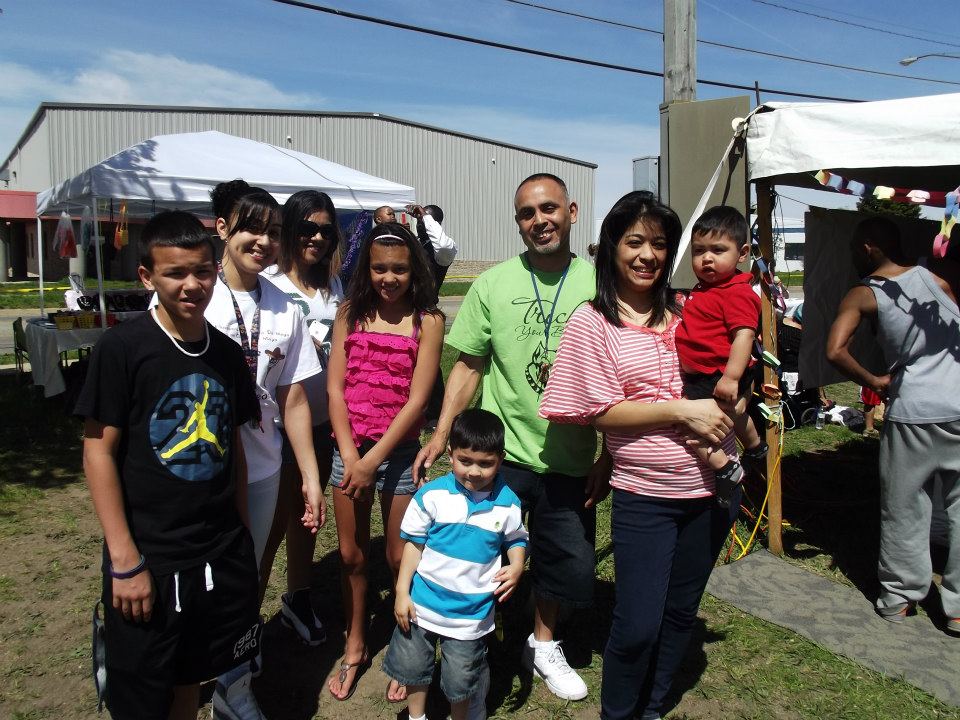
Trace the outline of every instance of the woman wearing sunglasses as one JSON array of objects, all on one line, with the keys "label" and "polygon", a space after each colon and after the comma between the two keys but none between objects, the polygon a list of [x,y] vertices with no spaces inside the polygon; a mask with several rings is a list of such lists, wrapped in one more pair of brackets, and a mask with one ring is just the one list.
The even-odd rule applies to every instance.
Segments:
[{"label": "woman wearing sunglasses", "polygon": [[[321,484],[325,488],[331,469],[333,442],[327,405],[326,372],[331,330],[338,307],[343,298],[342,284],[336,274],[339,263],[340,232],[333,202],[326,193],[306,189],[292,195],[283,206],[281,240],[277,264],[265,270],[263,275],[300,307],[324,371],[303,381],[312,414],[314,444]],[[280,488],[273,528],[266,547],[263,568],[270,568],[281,539],[286,536],[287,570],[287,591],[282,597],[281,619],[308,646],[320,645],[326,638],[324,628],[315,614],[309,596],[310,580],[316,537],[299,522],[301,480],[297,463],[287,438],[284,433]]]}]

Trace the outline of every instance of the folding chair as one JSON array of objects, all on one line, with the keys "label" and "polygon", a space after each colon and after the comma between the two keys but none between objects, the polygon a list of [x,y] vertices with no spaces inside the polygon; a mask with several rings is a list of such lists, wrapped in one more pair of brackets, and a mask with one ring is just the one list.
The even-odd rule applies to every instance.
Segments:
[{"label": "folding chair", "polygon": [[24,362],[29,362],[29,356],[27,350],[26,338],[23,323],[22,317],[18,317],[13,323],[14,339],[14,350],[15,360],[18,376],[18,381],[22,380],[25,373]]}]

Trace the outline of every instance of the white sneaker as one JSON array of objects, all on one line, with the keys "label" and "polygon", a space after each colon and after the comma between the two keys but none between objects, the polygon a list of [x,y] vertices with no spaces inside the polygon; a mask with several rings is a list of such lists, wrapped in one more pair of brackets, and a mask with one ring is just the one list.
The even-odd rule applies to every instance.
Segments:
[{"label": "white sneaker", "polygon": [[581,700],[587,696],[588,690],[585,683],[566,660],[558,640],[547,643],[538,643],[539,647],[534,647],[534,638],[532,634],[528,637],[523,653],[522,662],[526,668],[545,681],[551,692],[562,699],[571,700]]},{"label": "white sneaker", "polygon": [[266,720],[259,707],[250,685],[252,676],[247,672],[227,688],[218,681],[212,698],[213,720]]}]

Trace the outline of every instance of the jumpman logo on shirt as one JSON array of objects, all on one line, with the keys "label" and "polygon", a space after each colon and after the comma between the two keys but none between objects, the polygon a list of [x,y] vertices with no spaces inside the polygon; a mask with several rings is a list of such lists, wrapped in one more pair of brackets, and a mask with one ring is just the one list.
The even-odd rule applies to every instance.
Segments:
[{"label": "jumpman logo on shirt", "polygon": [[[223,457],[224,451],[217,438],[207,427],[206,408],[209,398],[209,381],[203,380],[204,394],[202,401],[194,403],[194,410],[183,427],[178,431],[189,435],[171,448],[159,456],[164,459],[168,459],[193,444],[202,441],[212,443]],[[194,431],[189,430],[195,425]]]}]

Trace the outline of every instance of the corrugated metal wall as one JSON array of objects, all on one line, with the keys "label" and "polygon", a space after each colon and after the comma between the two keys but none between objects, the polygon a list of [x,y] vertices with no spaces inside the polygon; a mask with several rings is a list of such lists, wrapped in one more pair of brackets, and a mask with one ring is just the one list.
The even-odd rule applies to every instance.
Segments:
[{"label": "corrugated metal wall", "polygon": [[594,195],[594,169],[584,165],[458,135],[370,116],[307,115],[246,112],[210,112],[169,108],[50,108],[28,144],[42,135],[50,138],[49,185],[62,181],[130,145],[160,134],[214,130],[307,152],[396,182],[415,186],[419,202],[439,204],[446,212],[445,229],[460,245],[459,260],[504,260],[523,249],[513,218],[513,196],[517,183],[534,172],[550,172],[563,178],[580,208],[582,221],[573,227],[573,250],[582,256],[591,237]]}]

